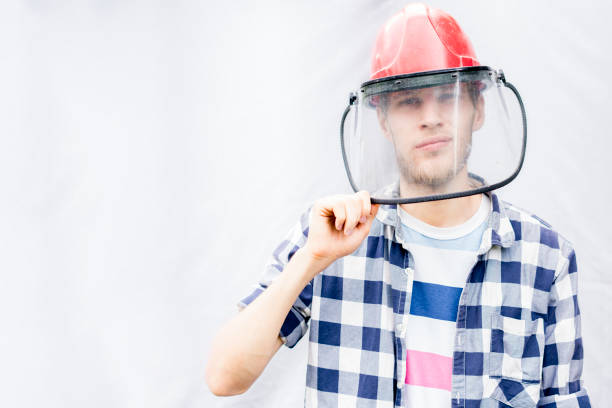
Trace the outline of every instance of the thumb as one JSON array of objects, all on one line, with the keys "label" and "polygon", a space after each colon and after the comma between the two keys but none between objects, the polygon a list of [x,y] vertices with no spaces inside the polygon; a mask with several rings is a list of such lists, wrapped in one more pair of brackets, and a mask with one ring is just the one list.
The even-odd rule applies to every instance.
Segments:
[{"label": "thumb", "polygon": [[377,215],[380,205],[381,204],[373,204],[371,208],[370,215],[369,217],[373,218]]}]

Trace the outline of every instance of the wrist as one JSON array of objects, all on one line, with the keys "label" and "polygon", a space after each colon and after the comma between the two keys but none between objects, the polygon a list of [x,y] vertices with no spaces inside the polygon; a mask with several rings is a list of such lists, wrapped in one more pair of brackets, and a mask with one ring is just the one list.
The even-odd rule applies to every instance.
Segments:
[{"label": "wrist", "polygon": [[329,266],[334,260],[327,257],[322,256],[311,250],[311,248],[307,245],[299,249],[294,255],[292,259],[297,257],[296,261],[300,262],[303,266],[302,270],[303,269],[309,282],[311,280],[319,273]]}]

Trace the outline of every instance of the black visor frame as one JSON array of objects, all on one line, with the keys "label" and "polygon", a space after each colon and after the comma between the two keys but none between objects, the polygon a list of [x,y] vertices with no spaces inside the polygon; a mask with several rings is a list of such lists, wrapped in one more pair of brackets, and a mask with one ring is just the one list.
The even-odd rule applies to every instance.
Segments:
[{"label": "black visor frame", "polygon": [[[447,194],[433,195],[415,198],[371,198],[372,204],[405,204],[457,198],[483,193],[503,187],[515,179],[523,166],[525,156],[527,137],[527,124],[525,108],[521,97],[517,89],[511,83],[507,82],[502,70],[495,70],[487,66],[477,66],[400,75],[364,82],[359,89],[363,99],[370,100],[373,96],[408,89],[425,88],[459,82],[497,82],[510,89],[516,97],[519,104],[522,116],[523,136],[521,152],[519,163],[514,172],[507,178],[497,183],[476,188],[471,190]],[[346,118],[352,107],[358,99],[356,93],[350,93],[349,102],[343,113],[340,126],[340,140],[344,166],[352,189],[356,192],[360,191],[353,178],[349,167],[344,138],[344,125]]]}]

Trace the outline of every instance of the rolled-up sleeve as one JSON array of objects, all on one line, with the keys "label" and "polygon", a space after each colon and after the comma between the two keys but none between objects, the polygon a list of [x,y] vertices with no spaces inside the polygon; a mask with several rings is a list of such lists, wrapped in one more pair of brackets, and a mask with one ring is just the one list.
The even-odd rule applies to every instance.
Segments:
[{"label": "rolled-up sleeve", "polygon": [[[297,250],[304,246],[307,241],[310,209],[300,216],[300,219],[274,251],[267,264],[261,278],[250,294],[238,302],[238,308],[244,308],[254,300],[280,275],[291,258]],[[281,328],[279,335],[284,344],[290,348],[294,347],[307,331],[310,317],[310,309],[312,301],[312,280],[302,291],[292,306]]]},{"label": "rolled-up sleeve", "polygon": [[576,258],[574,250],[567,244],[560,248],[563,256],[557,269],[551,289],[547,316],[545,326],[545,343],[543,359],[541,397],[537,406],[550,408],[591,407],[588,395],[581,378],[583,366],[583,346],[581,334],[581,318],[578,303],[578,279]]}]

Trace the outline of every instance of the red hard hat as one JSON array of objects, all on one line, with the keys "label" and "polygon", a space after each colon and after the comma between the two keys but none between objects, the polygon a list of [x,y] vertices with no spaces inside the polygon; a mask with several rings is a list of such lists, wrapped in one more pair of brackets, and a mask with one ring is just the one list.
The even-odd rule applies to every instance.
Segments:
[{"label": "red hard hat", "polygon": [[377,37],[372,58],[371,75],[372,80],[396,75],[473,66],[479,66],[474,50],[469,39],[452,16],[441,10],[429,7],[423,4],[409,4],[397,14],[392,17],[381,29]]}]

